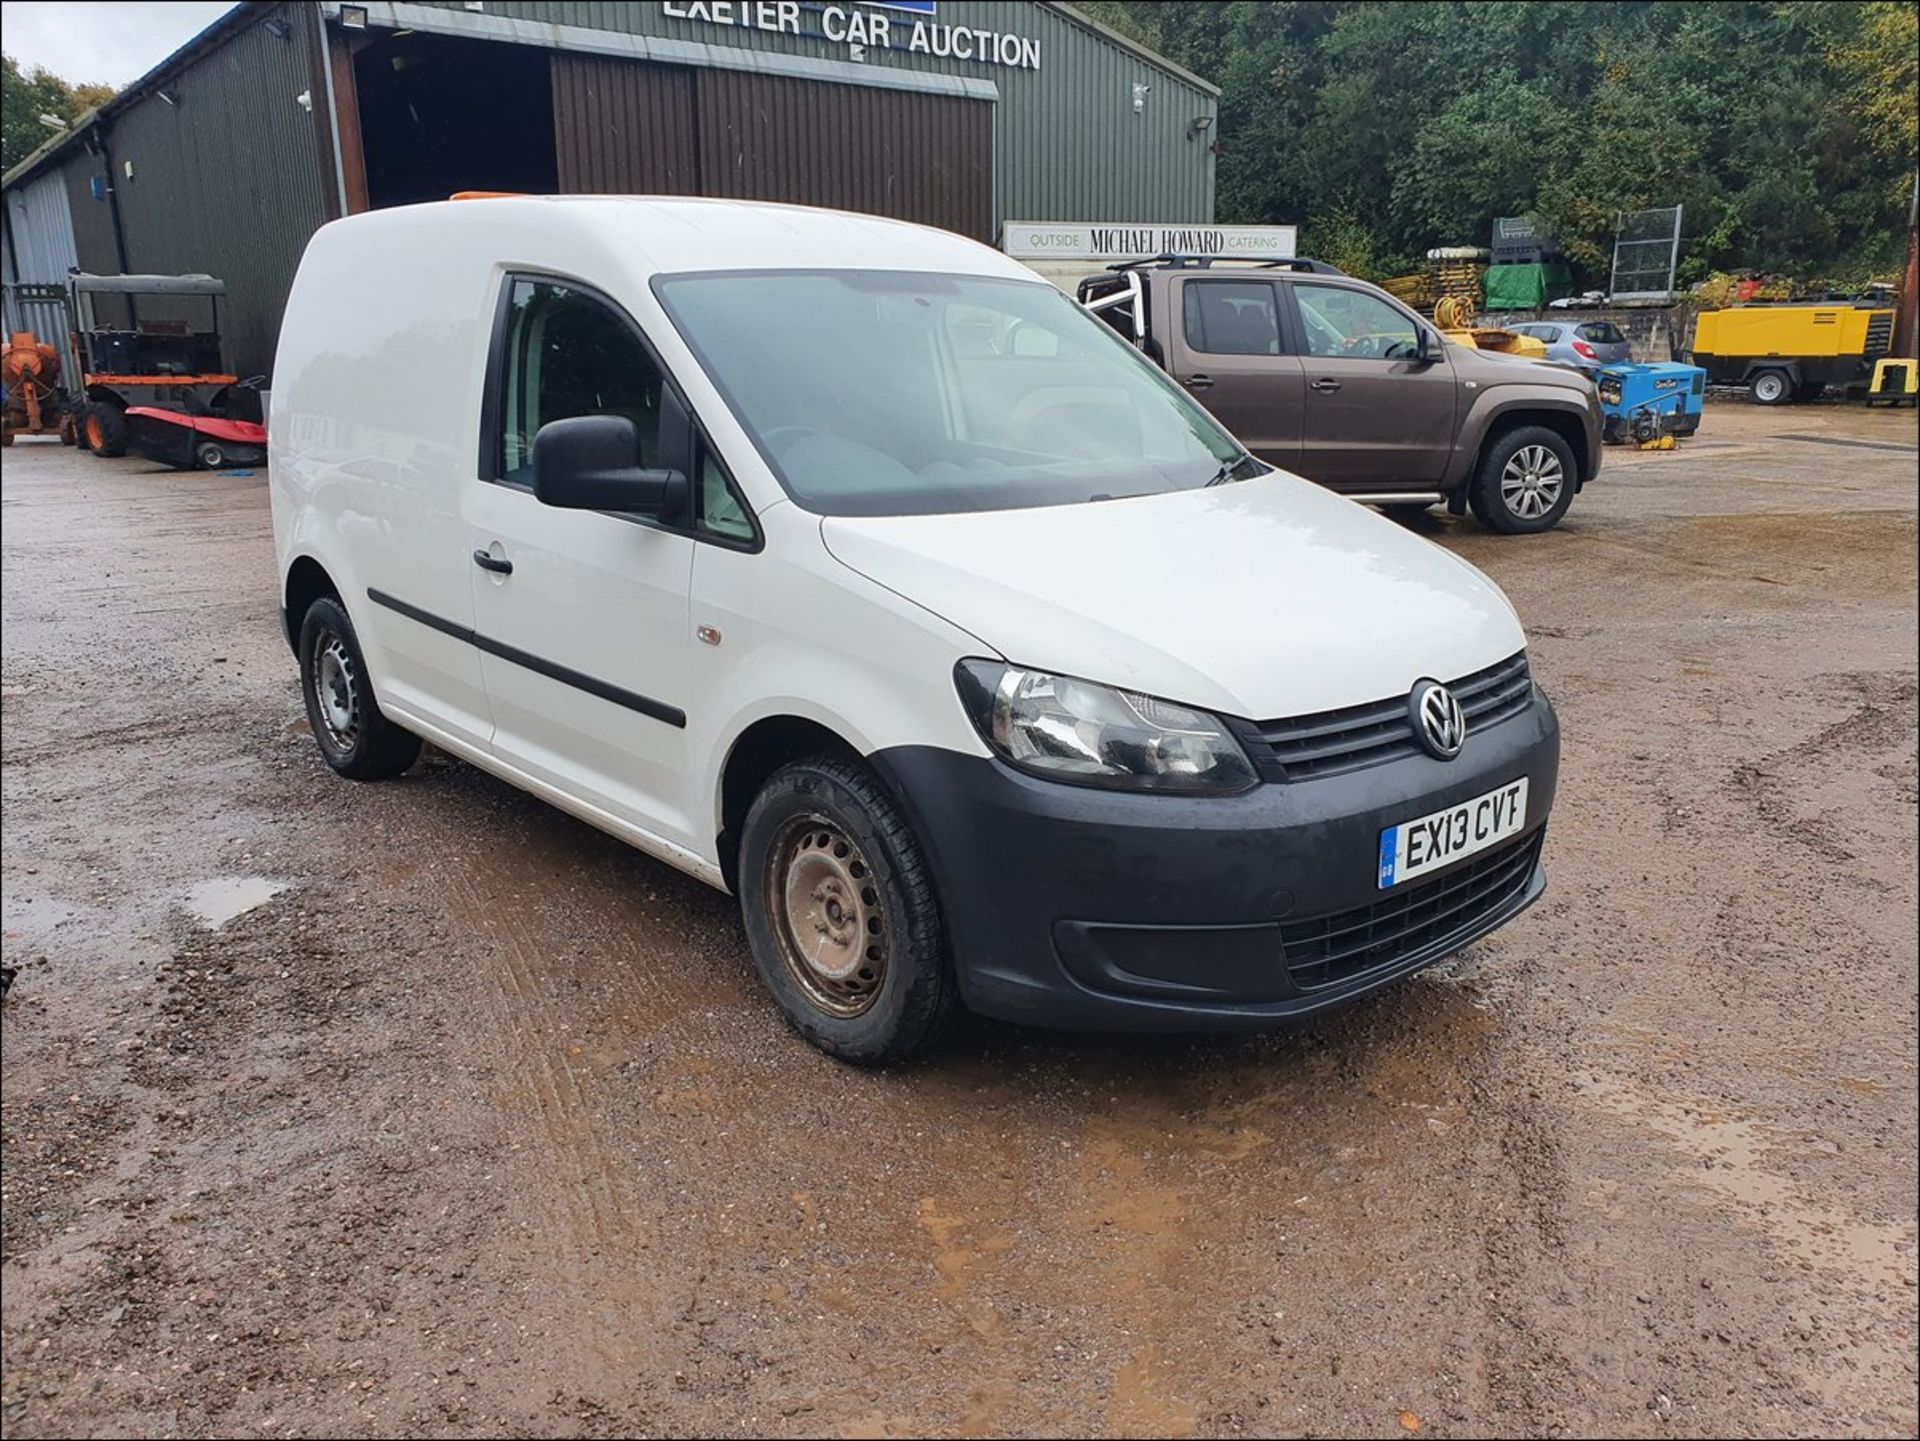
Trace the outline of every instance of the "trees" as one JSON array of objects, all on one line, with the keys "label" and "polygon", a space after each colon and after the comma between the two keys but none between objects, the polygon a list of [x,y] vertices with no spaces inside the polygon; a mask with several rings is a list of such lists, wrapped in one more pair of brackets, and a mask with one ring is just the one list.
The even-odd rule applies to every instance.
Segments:
[{"label": "trees", "polygon": [[1536,212],[1555,230],[1589,281],[1604,283],[1619,210],[1680,203],[1686,206],[1683,277],[1730,268],[1846,281],[1893,270],[1903,252],[1905,205],[1916,146],[1916,5],[1913,0],[1823,1],[1716,0],[1568,5],[1545,0],[1334,3],[1330,0],[1160,4],[1096,0],[1085,8],[1222,86],[1216,215],[1224,222],[1298,221],[1304,250],[1368,260],[1377,275],[1409,268],[1434,244],[1485,244],[1495,216]]},{"label": "trees", "polygon": [[41,113],[54,114],[67,121],[110,98],[114,92],[111,86],[87,84],[72,86],[40,66],[25,73],[12,56],[4,56],[3,88],[0,92],[0,170],[10,169],[51,137],[53,132],[39,121]]}]

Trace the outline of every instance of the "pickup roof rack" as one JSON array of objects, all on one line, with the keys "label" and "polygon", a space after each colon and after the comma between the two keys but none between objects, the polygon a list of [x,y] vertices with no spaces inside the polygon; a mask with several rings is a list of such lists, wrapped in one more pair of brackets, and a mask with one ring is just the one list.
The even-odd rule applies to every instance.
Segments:
[{"label": "pickup roof rack", "polygon": [[1151,257],[1115,263],[1105,268],[1111,271],[1120,272],[1151,267],[1208,269],[1220,261],[1253,269],[1283,269],[1315,274],[1342,275],[1346,273],[1329,263],[1308,258],[1264,259],[1168,252]]}]

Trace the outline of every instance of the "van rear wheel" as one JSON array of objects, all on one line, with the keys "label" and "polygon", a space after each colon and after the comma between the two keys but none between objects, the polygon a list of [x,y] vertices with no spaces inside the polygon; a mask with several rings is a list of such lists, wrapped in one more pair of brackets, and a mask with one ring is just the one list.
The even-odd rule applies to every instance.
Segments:
[{"label": "van rear wheel", "polygon": [[300,627],[299,649],[303,697],[310,724],[324,760],[336,773],[354,780],[380,780],[403,773],[416,761],[422,745],[420,739],[391,722],[379,708],[353,627],[342,605],[331,597],[321,597],[310,604]]},{"label": "van rear wheel", "polygon": [[749,809],[742,831],[738,886],[744,924],[757,969],[794,1029],[819,1048],[842,1060],[870,1066],[901,1061],[932,1044],[949,1024],[958,1002],[930,867],[899,808],[871,769],[851,759],[825,754],[786,765],[767,781]]}]

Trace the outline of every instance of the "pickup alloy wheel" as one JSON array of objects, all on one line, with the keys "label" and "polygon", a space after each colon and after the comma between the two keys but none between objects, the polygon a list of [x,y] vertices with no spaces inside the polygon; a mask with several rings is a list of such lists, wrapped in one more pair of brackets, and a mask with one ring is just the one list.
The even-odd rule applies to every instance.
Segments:
[{"label": "pickup alloy wheel", "polygon": [[1502,469],[1500,484],[1503,503],[1515,515],[1524,520],[1539,520],[1558,500],[1566,481],[1564,466],[1550,448],[1537,444],[1523,447],[1512,455]]},{"label": "pickup alloy wheel", "polygon": [[1556,525],[1571,504],[1575,486],[1575,463],[1566,442],[1554,431],[1543,426],[1521,426],[1497,438],[1482,456],[1469,490],[1468,499],[1477,518],[1491,529],[1508,534],[1538,533]]}]

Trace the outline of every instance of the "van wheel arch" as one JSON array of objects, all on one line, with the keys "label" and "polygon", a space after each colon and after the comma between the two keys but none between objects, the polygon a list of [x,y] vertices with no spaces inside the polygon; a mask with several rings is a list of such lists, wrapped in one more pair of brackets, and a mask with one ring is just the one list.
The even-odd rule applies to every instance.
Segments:
[{"label": "van wheel arch", "polygon": [[831,755],[864,763],[861,753],[845,738],[823,724],[797,716],[785,715],[762,718],[746,728],[732,745],[722,769],[717,847],[723,878],[729,890],[737,894],[738,864],[741,833],[748,812],[767,779],[786,764],[814,755]]},{"label": "van wheel arch", "polygon": [[340,591],[322,565],[311,557],[305,555],[296,558],[288,570],[284,592],[283,623],[289,646],[298,655],[299,634],[306,612],[317,599],[330,598],[344,605]]}]

